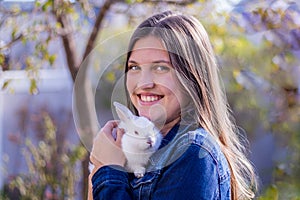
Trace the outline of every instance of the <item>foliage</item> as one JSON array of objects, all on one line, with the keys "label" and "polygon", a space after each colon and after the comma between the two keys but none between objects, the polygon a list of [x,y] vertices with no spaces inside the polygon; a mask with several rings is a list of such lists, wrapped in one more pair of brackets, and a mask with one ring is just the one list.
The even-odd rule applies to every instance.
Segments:
[{"label": "foliage", "polygon": [[87,152],[86,152],[85,148],[79,145],[72,147],[63,143],[57,137],[57,129],[48,113],[42,113],[43,123],[39,125],[44,131],[39,141],[35,144],[28,138],[25,139],[26,146],[23,150],[24,157],[25,157],[28,169],[28,173],[19,175],[10,183],[10,190],[17,189],[20,199],[65,199],[74,199],[76,195],[80,195],[76,191],[77,184],[81,177],[78,166],[79,162],[84,158]]},{"label": "foliage", "polygon": [[[224,52],[223,61],[230,70],[227,73],[233,72],[230,77],[236,80],[235,84],[229,87],[229,95],[235,111],[238,116],[249,116],[248,120],[239,121],[243,126],[247,128],[247,132],[254,133],[259,127],[265,132],[270,132],[276,139],[278,145],[287,149],[287,156],[277,162],[273,171],[272,184],[266,188],[260,199],[296,199],[300,197],[299,167],[300,159],[299,153],[300,149],[300,103],[299,99],[300,71],[300,42],[299,25],[300,9],[299,4],[293,1],[271,1],[265,0],[263,4],[249,3],[245,3],[240,7],[236,8],[232,14],[229,22],[233,23],[231,28],[236,30],[240,33],[236,39],[241,43],[234,45],[230,45],[230,40],[226,39],[226,43],[235,48],[239,53],[231,56]],[[245,38],[241,35],[246,33],[247,40],[238,38]],[[239,64],[234,66],[235,62]]]}]

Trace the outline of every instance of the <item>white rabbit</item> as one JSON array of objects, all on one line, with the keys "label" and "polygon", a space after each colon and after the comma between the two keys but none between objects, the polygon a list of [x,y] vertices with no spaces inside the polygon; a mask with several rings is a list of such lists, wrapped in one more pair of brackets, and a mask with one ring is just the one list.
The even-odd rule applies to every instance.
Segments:
[{"label": "white rabbit", "polygon": [[135,176],[138,178],[143,177],[145,173],[145,167],[147,164],[151,155],[158,149],[161,143],[162,137],[161,133],[159,131],[151,121],[144,117],[135,116],[129,109],[120,103],[114,102],[114,104],[117,113],[121,121],[118,127],[124,129],[125,133],[122,138],[122,149],[124,153],[127,160],[126,166],[129,170],[134,172]]}]

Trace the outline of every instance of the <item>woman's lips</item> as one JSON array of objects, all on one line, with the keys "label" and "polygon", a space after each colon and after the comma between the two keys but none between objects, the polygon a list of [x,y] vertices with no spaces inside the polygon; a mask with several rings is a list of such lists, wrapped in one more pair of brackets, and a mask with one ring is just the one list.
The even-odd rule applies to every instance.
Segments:
[{"label": "woman's lips", "polygon": [[136,96],[138,96],[140,101],[143,103],[150,103],[158,101],[163,98],[163,95],[149,94],[139,94]]}]

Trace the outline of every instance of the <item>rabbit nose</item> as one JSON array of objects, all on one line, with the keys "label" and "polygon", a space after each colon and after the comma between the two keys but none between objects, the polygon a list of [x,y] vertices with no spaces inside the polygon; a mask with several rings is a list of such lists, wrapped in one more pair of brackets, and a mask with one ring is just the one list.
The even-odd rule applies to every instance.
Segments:
[{"label": "rabbit nose", "polygon": [[147,141],[147,144],[151,145],[149,146],[152,147],[153,141],[151,137],[149,137]]}]

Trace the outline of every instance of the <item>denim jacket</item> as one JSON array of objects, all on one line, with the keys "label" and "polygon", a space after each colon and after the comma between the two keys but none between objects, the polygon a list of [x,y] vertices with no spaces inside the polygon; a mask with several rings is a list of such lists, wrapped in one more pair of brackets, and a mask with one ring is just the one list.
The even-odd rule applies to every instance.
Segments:
[{"label": "denim jacket", "polygon": [[165,137],[162,142],[161,146],[157,152],[153,154],[151,158],[145,174],[143,178],[137,178],[131,173],[126,172],[122,167],[116,166],[106,166],[102,167],[96,172],[92,178],[93,188],[93,196],[94,200],[103,199],[121,200],[134,199],[144,200],[149,199],[157,200],[176,199],[187,199],[191,200],[196,199],[201,199],[208,200],[213,199],[224,200],[230,199],[231,190],[230,187],[230,172],[227,161],[220,148],[207,131],[202,128],[192,129],[191,131],[191,126],[182,128],[175,126]]}]

